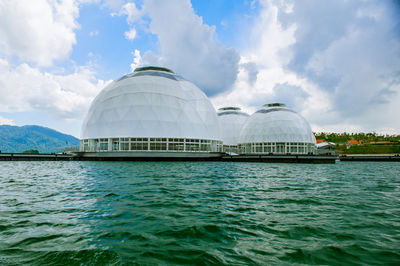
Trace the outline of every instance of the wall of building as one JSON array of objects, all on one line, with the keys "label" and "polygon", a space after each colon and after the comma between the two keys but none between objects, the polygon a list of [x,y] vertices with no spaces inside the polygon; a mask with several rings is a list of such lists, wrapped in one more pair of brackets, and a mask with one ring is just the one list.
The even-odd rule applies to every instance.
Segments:
[{"label": "wall of building", "polygon": [[80,151],[89,152],[125,151],[169,151],[180,152],[178,151],[186,152],[190,151],[195,152],[222,152],[222,141],[197,139],[177,138],[100,138],[96,139],[85,139],[80,141]]}]

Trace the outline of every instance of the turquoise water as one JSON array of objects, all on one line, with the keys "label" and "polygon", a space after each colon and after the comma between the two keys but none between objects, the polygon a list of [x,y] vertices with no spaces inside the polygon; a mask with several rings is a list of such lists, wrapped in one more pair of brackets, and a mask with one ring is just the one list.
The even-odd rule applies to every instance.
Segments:
[{"label": "turquoise water", "polygon": [[369,163],[345,162],[326,165],[201,162],[0,162],[0,265],[31,264],[35,265],[156,264],[344,264],[368,265],[379,264],[400,265],[400,163]]}]

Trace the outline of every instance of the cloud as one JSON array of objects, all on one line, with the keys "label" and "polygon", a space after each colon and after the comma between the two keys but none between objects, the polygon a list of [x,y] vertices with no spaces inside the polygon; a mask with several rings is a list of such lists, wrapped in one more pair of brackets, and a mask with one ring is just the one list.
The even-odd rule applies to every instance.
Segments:
[{"label": "cloud", "polygon": [[249,79],[246,68],[241,65],[238,77],[232,90],[212,99],[217,106],[226,105],[242,105],[247,110],[251,112],[264,102],[281,98],[307,118],[315,129],[338,131],[375,131],[400,132],[400,122],[397,118],[400,108],[400,37],[399,6],[392,2],[358,1],[308,1],[304,2],[292,1],[261,1],[261,9],[259,15],[255,20],[252,33],[242,38],[248,38],[252,41],[242,52],[241,63],[256,63],[258,71],[256,81]]},{"label": "cloud", "polygon": [[[284,103],[289,107],[307,117],[316,112],[321,112],[321,110],[329,110],[330,105],[329,100],[329,96],[326,92],[319,90],[317,86],[305,79],[300,77],[295,73],[287,72],[281,67],[266,68],[262,67],[258,69],[257,79],[253,84],[249,83],[247,70],[243,66],[241,62],[239,70],[238,78],[234,85],[232,90],[228,91],[216,96],[211,99],[213,103],[216,107],[229,106],[239,106],[250,114],[259,109],[264,104],[274,102],[280,102]],[[242,61],[247,60],[243,56]]]},{"label": "cloud", "polygon": [[15,56],[22,60],[26,60],[41,66],[50,66],[56,60],[67,59],[76,40],[74,30],[78,28],[78,24],[76,20],[79,14],[78,3],[72,0],[69,1],[23,0],[17,1],[1,1],[0,6],[0,55],[7,56]]},{"label": "cloud", "polygon": [[89,34],[90,37],[98,36],[99,35],[99,31],[97,30],[95,31],[91,31]]},{"label": "cloud", "polygon": [[246,72],[248,76],[248,82],[250,85],[254,85],[255,81],[256,83],[258,72],[259,74],[258,68],[256,63],[252,62],[246,62],[248,63],[243,63],[241,66]]},{"label": "cloud", "polygon": [[14,121],[10,119],[6,118],[0,116],[0,125],[15,125]]},{"label": "cloud", "polygon": [[143,15],[143,11],[138,9],[136,6],[137,5],[133,2],[129,2],[122,6],[122,7],[118,15],[126,15],[127,17],[127,22],[130,24],[132,24],[141,20]]},{"label": "cloud", "polygon": [[110,15],[115,16],[126,16],[126,20],[130,27],[129,31],[125,31],[124,35],[127,40],[133,41],[137,35],[137,31],[134,26],[135,24],[142,25],[144,22],[143,18],[144,16],[144,10],[138,9],[135,3],[133,2],[129,2],[121,6],[119,12],[114,12]]},{"label": "cloud", "polygon": [[300,86],[291,85],[287,83],[279,83],[281,84],[276,84],[273,89],[273,97],[268,101],[273,102],[277,102],[284,103],[290,108],[301,111],[305,108],[304,104],[306,101],[310,96],[310,94],[308,93]]},{"label": "cloud", "polygon": [[337,0],[317,1],[316,0],[299,3],[295,1],[290,1],[291,7],[290,12],[286,9],[284,5],[288,1],[277,2],[278,20],[283,28],[297,26],[293,36],[295,41],[291,47],[292,53],[292,57],[289,63],[291,69],[298,71],[303,71],[307,63],[314,53],[326,49],[334,41],[343,36],[349,24],[355,20],[356,11],[360,5],[360,1],[347,1]]},{"label": "cloud", "polygon": [[[239,106],[243,109],[250,113],[254,112],[264,104],[276,101],[281,101],[285,102],[292,107],[298,107],[290,97],[291,92],[297,93],[301,91],[303,95],[311,95],[302,99],[303,103],[308,103],[312,101],[321,101],[312,108],[318,106],[322,108],[326,108],[327,103],[320,100],[325,98],[324,94],[319,92],[315,86],[295,73],[290,71],[285,71],[284,66],[290,62],[292,55],[290,48],[295,42],[294,34],[296,30],[296,25],[291,25],[285,28],[280,22],[278,17],[279,11],[279,7],[269,2],[265,1],[262,5],[260,12],[247,36],[241,37],[249,40],[249,45],[242,51],[242,55],[240,60],[238,77],[231,90],[212,98],[213,103],[218,107],[229,105]],[[305,112],[305,109],[299,109],[298,112]]]},{"label": "cloud", "polygon": [[106,0],[104,1],[106,5],[112,9],[117,10],[123,5],[123,0]]},{"label": "cloud", "polygon": [[140,51],[136,49],[135,50],[133,54],[134,58],[133,59],[133,63],[131,65],[131,70],[132,72],[138,67],[142,64],[142,60],[141,58]]},{"label": "cloud", "polygon": [[[391,91],[392,95],[399,92],[400,84],[399,80],[400,76],[400,43],[398,39],[388,36],[388,29],[392,25],[387,25],[385,21],[384,14],[375,21],[371,21],[369,27],[350,27],[345,34],[338,39],[332,42],[329,47],[322,51],[315,52],[306,65],[307,74],[310,79],[316,79],[322,89],[329,91],[334,93],[334,100],[335,106],[339,112],[348,117],[357,117],[376,104],[385,103],[391,100],[388,97],[385,102],[381,101],[376,101],[377,96],[383,96],[383,92]],[[324,80],[336,78],[336,82],[332,84]]]},{"label": "cloud", "polygon": [[252,43],[250,46],[251,51],[249,55],[252,61],[265,68],[281,67],[282,65],[286,65],[292,58],[292,52],[290,48],[296,41],[294,35],[297,30],[296,24],[291,24],[285,28],[279,20],[279,8],[266,1],[263,2],[262,8],[253,28],[250,36]]},{"label": "cloud", "polygon": [[[215,31],[215,27],[204,24],[202,18],[195,14],[190,2],[187,0],[159,1],[147,0],[143,3],[142,10],[150,18],[149,31],[157,36],[159,45],[159,53],[155,53],[151,51],[145,51],[141,58],[142,65],[160,65],[168,67],[172,69],[197,85],[210,95],[215,95],[230,88],[236,80],[238,71],[239,53],[234,49],[226,46],[216,40]],[[130,19],[128,13],[128,22],[138,20],[137,15]],[[136,11],[132,13],[139,14]]]},{"label": "cloud", "polygon": [[65,75],[59,75],[43,72],[24,63],[12,68],[6,60],[0,59],[0,112],[7,112],[42,111],[58,119],[81,119],[87,111],[91,101],[106,84],[102,81],[95,78],[94,74],[90,69],[83,67],[78,68],[74,73]]},{"label": "cloud", "polygon": [[132,27],[129,31],[125,32],[125,38],[132,41],[136,36],[136,30],[133,28]]},{"label": "cloud", "polygon": [[[400,131],[400,125],[396,114],[400,112],[399,104],[400,80],[400,42],[398,8],[391,2],[353,1],[326,1],[322,4],[317,1],[313,6],[295,4],[292,13],[286,15],[292,23],[296,23],[298,29],[295,34],[296,42],[292,47],[293,57],[286,69],[294,71],[308,80],[318,85],[319,89],[329,93],[331,100],[331,110],[336,114],[332,119],[332,124],[344,122],[351,124],[356,128],[371,130],[382,128]],[[377,118],[378,109],[381,113]]]}]

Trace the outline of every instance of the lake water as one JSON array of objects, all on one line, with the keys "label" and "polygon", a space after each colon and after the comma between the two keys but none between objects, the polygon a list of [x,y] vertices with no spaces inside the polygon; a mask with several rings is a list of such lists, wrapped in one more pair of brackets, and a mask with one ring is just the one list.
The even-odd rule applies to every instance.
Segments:
[{"label": "lake water", "polygon": [[323,165],[209,162],[0,162],[0,265],[31,264],[35,265],[152,264],[317,264],[400,264],[400,163],[390,162],[339,162],[334,165]]}]

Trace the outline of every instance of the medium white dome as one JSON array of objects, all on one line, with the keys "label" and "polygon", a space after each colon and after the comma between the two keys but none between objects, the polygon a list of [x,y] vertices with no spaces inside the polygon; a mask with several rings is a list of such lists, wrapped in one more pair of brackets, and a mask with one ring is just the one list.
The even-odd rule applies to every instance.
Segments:
[{"label": "medium white dome", "polygon": [[237,107],[223,107],[218,110],[218,118],[221,131],[221,136],[224,145],[237,145],[239,140],[241,130],[244,124],[249,116],[248,114],[243,112]]},{"label": "medium white dome", "polygon": [[105,87],[93,101],[83,124],[81,134],[82,139],[109,138],[136,137],[189,138],[198,139],[219,140],[219,130],[216,112],[213,106],[207,97],[198,87],[175,74],[169,69],[154,67],[145,67],[136,70],[132,73],[124,76]]},{"label": "medium white dome", "polygon": [[239,143],[262,143],[266,142],[275,143],[277,142],[282,143],[308,143],[315,144],[315,138],[309,124],[301,115],[290,109],[286,108],[284,104],[274,103],[276,104],[268,104],[249,117],[242,130],[240,136]]}]

